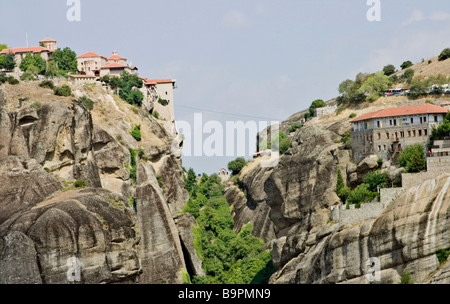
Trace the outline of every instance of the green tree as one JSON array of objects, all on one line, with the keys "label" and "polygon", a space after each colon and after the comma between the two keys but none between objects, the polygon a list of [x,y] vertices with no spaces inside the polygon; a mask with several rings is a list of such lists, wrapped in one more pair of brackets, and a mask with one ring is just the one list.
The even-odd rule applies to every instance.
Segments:
[{"label": "green tree", "polygon": [[5,49],[8,49],[8,46],[5,44],[0,44],[0,52]]},{"label": "green tree", "polygon": [[54,94],[58,96],[67,96],[65,97],[72,95],[71,87],[67,85],[63,85],[60,87],[55,86],[53,90],[54,90]]},{"label": "green tree", "polygon": [[383,92],[387,90],[390,86],[390,81],[388,77],[382,72],[378,72],[368,78],[367,79],[361,86],[359,90],[359,92],[365,94],[367,100],[370,101],[374,101],[380,97],[381,97]]},{"label": "green tree", "polygon": [[238,158],[228,163],[228,169],[233,172],[231,173],[234,175],[238,175],[247,163],[245,159],[241,157]]},{"label": "green tree", "polygon": [[341,95],[338,99],[338,104],[344,104],[353,105],[365,101],[365,94],[360,92],[360,88],[367,78],[368,74],[360,73],[356,76],[354,81],[348,79],[340,84],[338,90]]},{"label": "green tree", "polygon": [[0,62],[0,68],[2,68],[8,71],[10,71],[14,69],[17,65],[16,61],[15,60],[15,56],[12,52],[8,53],[8,54],[0,56],[0,58],[3,57],[2,61],[1,59]]},{"label": "green tree", "polygon": [[409,67],[413,66],[413,63],[410,61],[406,61],[402,63],[400,67],[402,68],[402,70],[409,68]]},{"label": "green tree", "polygon": [[355,188],[348,196],[347,202],[355,204],[366,203],[371,201],[377,196],[377,192],[370,191],[368,183],[367,185],[363,183]]},{"label": "green tree", "polygon": [[45,70],[45,75],[52,78],[58,75],[58,69],[55,60],[51,59],[47,64],[46,71]]},{"label": "green tree", "polygon": [[438,58],[439,61],[443,61],[449,58],[450,58],[450,48],[445,48],[447,49],[444,49],[441,53]]},{"label": "green tree", "polygon": [[78,65],[76,57],[77,57],[76,53],[73,51],[68,47],[67,47],[62,50],[59,48],[52,54],[52,58],[56,63],[59,71],[72,72],[76,73],[78,69]]},{"label": "green tree", "polygon": [[326,107],[326,103],[322,100],[320,99],[316,99],[318,100],[314,100],[309,108],[309,111],[305,114],[305,118],[313,117],[315,112],[316,107],[317,108]]},{"label": "green tree", "polygon": [[406,147],[400,154],[398,159],[400,166],[405,167],[405,172],[409,173],[420,172],[426,168],[426,160],[424,151],[424,147],[420,144],[415,145]]},{"label": "green tree", "polygon": [[388,65],[386,65],[383,69],[383,71],[386,76],[390,76],[396,72],[396,69],[394,65],[390,64]]},{"label": "green tree", "polygon": [[337,172],[337,178],[336,189],[336,193],[339,193],[342,189],[343,188],[345,187],[343,177],[341,171],[341,169],[338,169]]},{"label": "green tree", "polygon": [[382,171],[370,171],[366,176],[364,180],[364,183],[368,185],[368,189],[373,192],[377,192],[378,188],[386,188],[389,184],[389,178],[386,172],[382,173],[380,172]]},{"label": "green tree", "polygon": [[406,82],[410,85],[414,76],[415,72],[413,69],[406,69],[404,73],[401,76],[401,80]]}]

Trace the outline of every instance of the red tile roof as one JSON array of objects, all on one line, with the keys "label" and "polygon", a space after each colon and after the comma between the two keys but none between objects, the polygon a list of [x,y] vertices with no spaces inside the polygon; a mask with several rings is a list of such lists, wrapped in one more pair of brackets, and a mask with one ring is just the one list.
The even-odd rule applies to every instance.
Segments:
[{"label": "red tile roof", "polygon": [[81,55],[76,58],[81,58],[96,57],[100,57],[105,58],[105,57],[95,53],[91,52],[87,52],[87,53]]},{"label": "red tile roof", "polygon": [[166,83],[172,83],[175,82],[171,79],[158,79],[152,80],[142,77],[138,77],[141,78],[143,80],[146,85],[152,85]]},{"label": "red tile roof", "polygon": [[384,109],[366,114],[351,121],[352,122],[357,122],[372,119],[401,116],[411,115],[428,114],[439,114],[446,113],[450,110],[435,105],[429,104],[422,104],[424,105],[411,106],[394,108]]},{"label": "red tile roof", "polygon": [[101,68],[101,69],[105,69],[118,68],[126,68],[127,66],[122,64],[114,63],[110,63],[102,67]]},{"label": "red tile roof", "polygon": [[43,39],[39,42],[56,42],[56,40],[49,38],[44,38],[46,39]]},{"label": "red tile roof", "polygon": [[35,53],[50,52],[54,52],[46,48],[42,47],[38,46],[40,47],[29,47],[19,48],[3,49],[0,53],[1,54],[6,54],[10,53],[10,52],[14,54],[19,53],[28,53],[32,52]]},{"label": "red tile roof", "polygon": [[118,55],[112,55],[106,59],[111,60],[125,60],[127,59]]}]

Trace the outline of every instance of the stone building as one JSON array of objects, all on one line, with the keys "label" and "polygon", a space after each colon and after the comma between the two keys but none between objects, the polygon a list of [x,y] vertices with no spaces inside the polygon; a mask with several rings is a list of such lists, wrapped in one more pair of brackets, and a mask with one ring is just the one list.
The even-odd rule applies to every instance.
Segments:
[{"label": "stone building", "polygon": [[384,109],[374,112],[366,114],[351,121],[354,126],[352,134],[352,144],[353,156],[355,160],[359,161],[370,155],[376,155],[384,160],[388,160],[397,153],[402,151],[405,147],[417,144],[423,145],[425,152],[433,126],[437,126],[444,121],[445,115],[450,110],[431,104],[423,104],[421,105]]},{"label": "stone building", "polygon": [[140,78],[144,81],[144,85],[141,89],[144,95],[144,103],[150,108],[152,113],[158,112],[160,118],[171,122],[174,118],[174,91],[177,87],[176,80],[172,79],[155,79],[153,80],[141,77]]},{"label": "stone building", "polygon": [[107,64],[107,58],[98,54],[91,52],[87,52],[77,57],[78,69],[79,73],[83,75],[94,76],[100,77],[100,69]]},{"label": "stone building", "polygon": [[4,49],[0,52],[0,56],[5,55],[11,53],[15,55],[16,69],[15,69],[17,73],[20,69],[19,67],[22,61],[28,53],[33,55],[38,54],[47,62],[49,61],[51,57],[53,52],[57,50],[57,41],[50,38],[45,38],[39,42],[40,46],[27,47],[15,48]]}]

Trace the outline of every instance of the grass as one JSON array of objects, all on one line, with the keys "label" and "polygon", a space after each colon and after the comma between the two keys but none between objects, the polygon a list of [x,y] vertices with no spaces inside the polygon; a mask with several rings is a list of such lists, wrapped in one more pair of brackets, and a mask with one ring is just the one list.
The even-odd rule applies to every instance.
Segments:
[{"label": "grass", "polygon": [[86,182],[82,180],[70,181],[64,181],[66,180],[62,181],[64,188],[61,190],[64,192],[72,190],[75,190],[87,188],[89,187]]}]

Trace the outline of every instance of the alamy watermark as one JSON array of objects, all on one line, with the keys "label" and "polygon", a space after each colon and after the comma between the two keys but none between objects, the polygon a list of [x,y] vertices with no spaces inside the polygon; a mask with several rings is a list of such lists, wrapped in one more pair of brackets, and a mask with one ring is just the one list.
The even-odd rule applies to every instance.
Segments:
[{"label": "alamy watermark", "polygon": [[70,284],[71,283],[81,282],[81,263],[79,259],[75,257],[72,257],[67,260],[66,266],[68,267],[68,270],[66,274],[67,276],[67,280]]},{"label": "alamy watermark", "polygon": [[66,5],[69,6],[69,9],[67,10],[66,17],[69,22],[80,22],[81,20],[81,0],[67,0]]},{"label": "alamy watermark", "polygon": [[[237,157],[252,156],[260,152],[264,155],[270,155],[270,159],[265,159],[261,161],[261,166],[266,167],[274,167],[278,164],[279,156],[279,121],[272,121],[269,128],[269,121],[226,121],[224,124],[218,121],[209,121],[203,122],[203,113],[194,113],[193,125],[186,121],[177,121],[177,127],[180,133],[184,135],[183,156],[208,157]],[[263,130],[270,130],[264,134]],[[260,139],[259,135],[263,135]]]},{"label": "alamy watermark", "polygon": [[367,0],[367,6],[371,6],[369,10],[367,12],[367,20],[371,22],[373,22],[377,21],[377,22],[381,21],[381,0]]},{"label": "alamy watermark", "polygon": [[371,283],[374,282],[380,282],[381,280],[381,264],[380,259],[375,257],[376,258],[370,258],[366,261],[365,266],[365,272],[367,281]]}]

